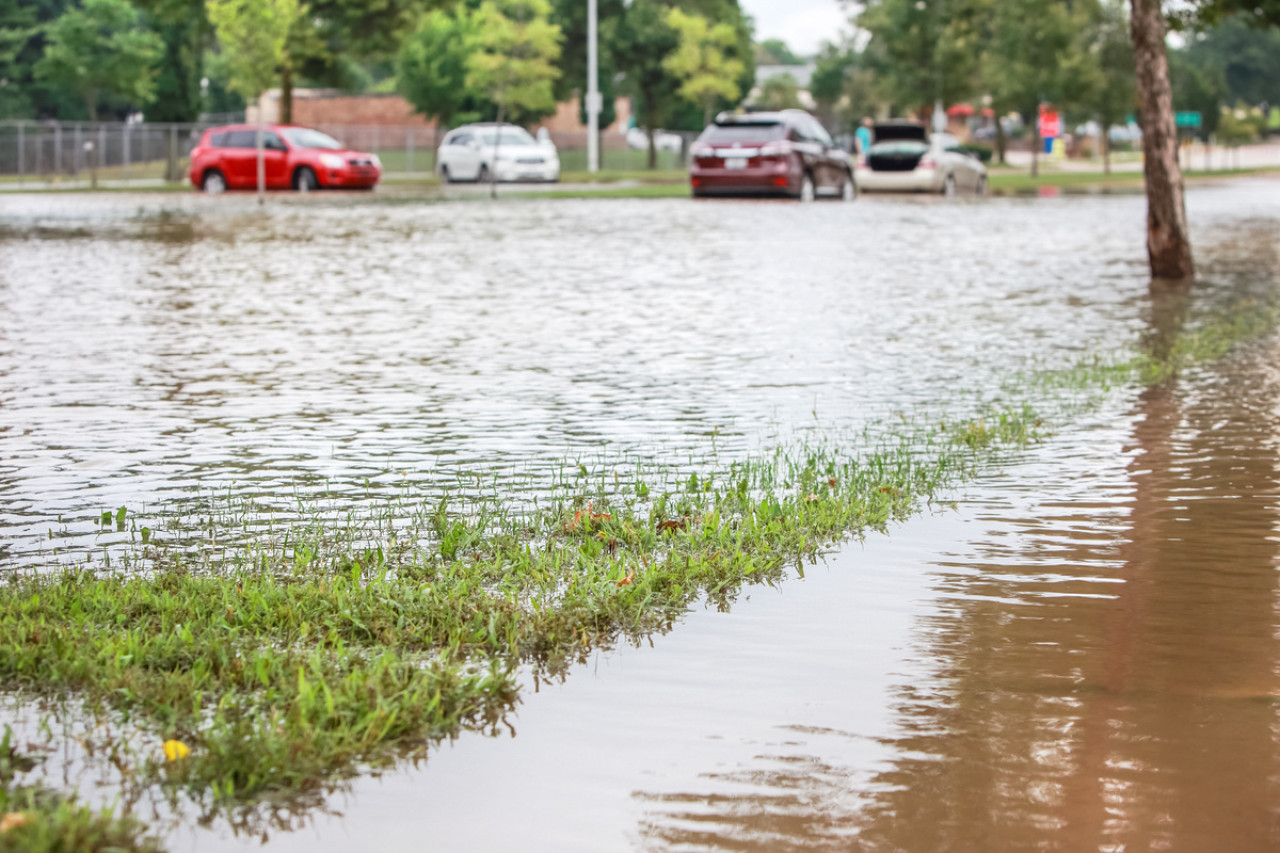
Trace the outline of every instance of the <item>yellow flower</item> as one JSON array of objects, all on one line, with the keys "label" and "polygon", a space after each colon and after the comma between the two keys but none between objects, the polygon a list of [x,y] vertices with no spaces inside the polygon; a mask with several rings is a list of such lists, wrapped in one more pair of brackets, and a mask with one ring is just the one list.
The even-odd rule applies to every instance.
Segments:
[{"label": "yellow flower", "polygon": [[185,744],[177,740],[166,740],[162,747],[167,760],[171,762],[179,760],[186,757],[190,754],[190,748]]},{"label": "yellow flower", "polygon": [[26,825],[29,821],[29,817],[26,813],[20,812],[7,812],[0,819],[0,834],[5,833],[12,829]]}]

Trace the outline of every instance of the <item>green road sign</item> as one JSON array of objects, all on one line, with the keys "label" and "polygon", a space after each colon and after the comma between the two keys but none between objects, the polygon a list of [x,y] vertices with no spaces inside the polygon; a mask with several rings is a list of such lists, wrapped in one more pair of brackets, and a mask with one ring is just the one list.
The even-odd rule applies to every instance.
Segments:
[{"label": "green road sign", "polygon": [[1201,118],[1201,113],[1193,111],[1179,111],[1175,113],[1175,125],[1180,128],[1200,128],[1202,123]]}]

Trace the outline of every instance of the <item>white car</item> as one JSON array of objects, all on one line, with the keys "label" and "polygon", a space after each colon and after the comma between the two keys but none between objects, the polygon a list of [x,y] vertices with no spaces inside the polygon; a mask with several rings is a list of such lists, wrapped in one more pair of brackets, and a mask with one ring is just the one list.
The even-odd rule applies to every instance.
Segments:
[{"label": "white car", "polygon": [[[681,135],[660,129],[654,129],[654,144],[656,150],[678,152],[682,151],[685,141]],[[633,127],[626,131],[625,138],[629,148],[639,150],[647,150],[649,146],[648,133],[643,128]]]},{"label": "white car", "polygon": [[897,121],[877,124],[873,129],[873,143],[858,158],[855,170],[855,181],[859,191],[895,191],[941,193],[950,196],[962,191],[983,195],[986,191],[987,171],[982,162],[968,151],[952,136],[945,134],[928,135],[924,126],[914,122]]},{"label": "white car", "polygon": [[511,124],[480,123],[461,126],[448,133],[438,150],[437,173],[445,182],[466,181],[535,181],[554,182],[559,180],[560,164],[555,146],[550,141],[540,142],[522,128]]}]

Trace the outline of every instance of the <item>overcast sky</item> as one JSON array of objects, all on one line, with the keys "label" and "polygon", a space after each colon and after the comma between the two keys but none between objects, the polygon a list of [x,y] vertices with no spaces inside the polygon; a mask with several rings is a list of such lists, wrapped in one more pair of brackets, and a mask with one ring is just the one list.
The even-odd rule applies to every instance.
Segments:
[{"label": "overcast sky", "polygon": [[782,38],[796,54],[807,55],[815,53],[822,41],[836,41],[841,30],[848,29],[848,15],[841,3],[836,0],[739,0],[741,7],[755,19],[755,37],[758,42],[768,38]]}]

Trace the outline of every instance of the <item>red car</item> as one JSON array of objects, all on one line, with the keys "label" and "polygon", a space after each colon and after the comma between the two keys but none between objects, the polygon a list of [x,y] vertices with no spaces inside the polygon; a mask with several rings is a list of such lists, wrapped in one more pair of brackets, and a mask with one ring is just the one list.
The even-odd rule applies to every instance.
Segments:
[{"label": "red car", "polygon": [[[308,190],[323,188],[345,188],[372,189],[381,177],[381,163],[375,154],[348,150],[327,134],[306,128],[283,125],[266,125],[263,130],[265,188]],[[253,125],[232,125],[208,129],[191,153],[190,180],[193,186],[209,193],[219,193],[228,189],[257,189],[257,127]]]},{"label": "red car", "polygon": [[777,112],[734,114],[724,113],[705,129],[691,148],[690,185],[694,197],[717,195],[781,195],[808,201],[821,193],[852,201],[856,194],[852,161],[847,152],[837,147],[819,122],[803,110],[785,110]]}]

